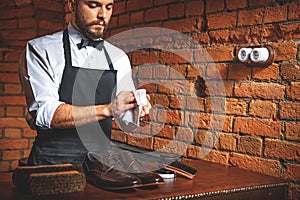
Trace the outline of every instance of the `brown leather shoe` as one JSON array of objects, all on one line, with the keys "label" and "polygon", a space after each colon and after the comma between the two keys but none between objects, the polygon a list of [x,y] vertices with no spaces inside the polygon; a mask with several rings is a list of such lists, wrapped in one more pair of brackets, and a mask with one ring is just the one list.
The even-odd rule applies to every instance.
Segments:
[{"label": "brown leather shoe", "polygon": [[150,171],[145,167],[134,157],[133,153],[132,153],[128,151],[122,151],[121,155],[120,153],[120,158],[122,162],[125,169],[129,172],[133,174],[139,178],[142,182],[143,186],[148,186],[152,185],[163,184],[164,182],[162,178],[155,172]]},{"label": "brown leather shoe", "polygon": [[83,164],[83,168],[85,172],[87,178],[87,182],[88,182],[100,188],[112,190],[119,189],[123,189],[132,188],[136,187],[141,186],[141,180],[135,176],[127,172],[122,166],[119,159],[117,154],[111,151],[110,151],[105,155],[100,155],[92,152],[88,152],[85,160]]}]

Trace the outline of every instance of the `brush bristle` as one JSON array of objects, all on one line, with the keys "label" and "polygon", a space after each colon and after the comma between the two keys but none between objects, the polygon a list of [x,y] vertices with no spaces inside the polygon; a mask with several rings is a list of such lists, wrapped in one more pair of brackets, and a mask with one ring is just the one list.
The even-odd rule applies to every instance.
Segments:
[{"label": "brush bristle", "polygon": [[167,166],[163,167],[167,169],[175,172],[190,179],[193,179],[194,178],[196,173],[197,173],[197,170],[196,169],[192,167],[177,161],[176,161],[169,165],[165,165]]},{"label": "brush bristle", "polygon": [[194,175],[195,174],[197,173],[197,170],[194,168],[190,166],[189,166],[177,161],[176,161],[172,163],[171,166],[181,169],[189,173]]}]

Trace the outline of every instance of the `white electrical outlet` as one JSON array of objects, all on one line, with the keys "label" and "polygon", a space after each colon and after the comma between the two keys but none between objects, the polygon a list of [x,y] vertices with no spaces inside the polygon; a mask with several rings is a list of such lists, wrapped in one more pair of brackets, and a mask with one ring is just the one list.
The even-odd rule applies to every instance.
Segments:
[{"label": "white electrical outlet", "polygon": [[259,62],[264,62],[268,60],[269,56],[269,50],[266,48],[254,48],[251,53],[250,56],[251,61],[256,62],[256,63]]},{"label": "white electrical outlet", "polygon": [[250,46],[242,48],[238,50],[237,59],[241,62],[248,66],[255,67],[265,67],[271,65],[273,62],[275,57],[275,53],[274,48],[268,45],[262,46],[257,46],[259,45],[256,46]]},{"label": "white electrical outlet", "polygon": [[238,59],[242,62],[244,62],[248,60],[249,58],[250,53],[252,52],[252,48],[243,48],[239,50],[238,55]]}]

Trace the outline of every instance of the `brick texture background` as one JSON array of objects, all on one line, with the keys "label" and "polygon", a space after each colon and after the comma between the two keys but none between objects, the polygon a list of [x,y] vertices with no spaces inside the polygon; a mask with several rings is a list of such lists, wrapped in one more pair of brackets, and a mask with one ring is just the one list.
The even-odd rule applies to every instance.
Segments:
[{"label": "brick texture background", "polygon": [[[175,152],[189,158],[200,159],[237,167],[289,180],[289,199],[299,199],[300,183],[300,68],[300,0],[152,0],[115,0],[115,8],[107,38],[127,51],[132,63],[134,80],[137,86],[148,90],[153,106],[150,115],[135,133],[124,133],[114,123],[113,140],[150,150]],[[18,77],[18,59],[26,40],[62,29],[69,20],[69,14],[62,0],[7,0],[0,2],[0,129],[0,171],[12,171],[17,165],[18,159],[28,156],[35,134],[27,125],[24,117],[25,111],[25,101]],[[237,51],[241,46],[256,45],[261,41],[261,30],[264,21],[263,43],[272,46],[276,53],[274,62],[268,67],[248,67],[236,60]],[[171,30],[180,34],[173,34],[160,35],[165,30]],[[145,46],[150,48],[136,48]]]},{"label": "brick texture background", "polygon": [[5,0],[0,2],[0,71],[0,132],[0,171],[12,171],[17,165],[18,159],[28,156],[36,133],[29,128],[24,117],[26,111],[25,100],[20,83],[18,75],[18,62],[20,55],[24,48],[27,40],[50,33],[60,30],[65,26],[65,14],[64,5],[61,0]]}]

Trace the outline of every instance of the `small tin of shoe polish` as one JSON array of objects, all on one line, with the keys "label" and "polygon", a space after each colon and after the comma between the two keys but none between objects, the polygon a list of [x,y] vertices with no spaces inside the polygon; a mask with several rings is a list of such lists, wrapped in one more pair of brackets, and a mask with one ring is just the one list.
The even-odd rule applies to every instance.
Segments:
[{"label": "small tin of shoe polish", "polygon": [[174,179],[175,177],[175,173],[169,170],[162,168],[157,170],[156,171],[160,177],[162,177],[164,180],[165,182],[165,179]]}]

